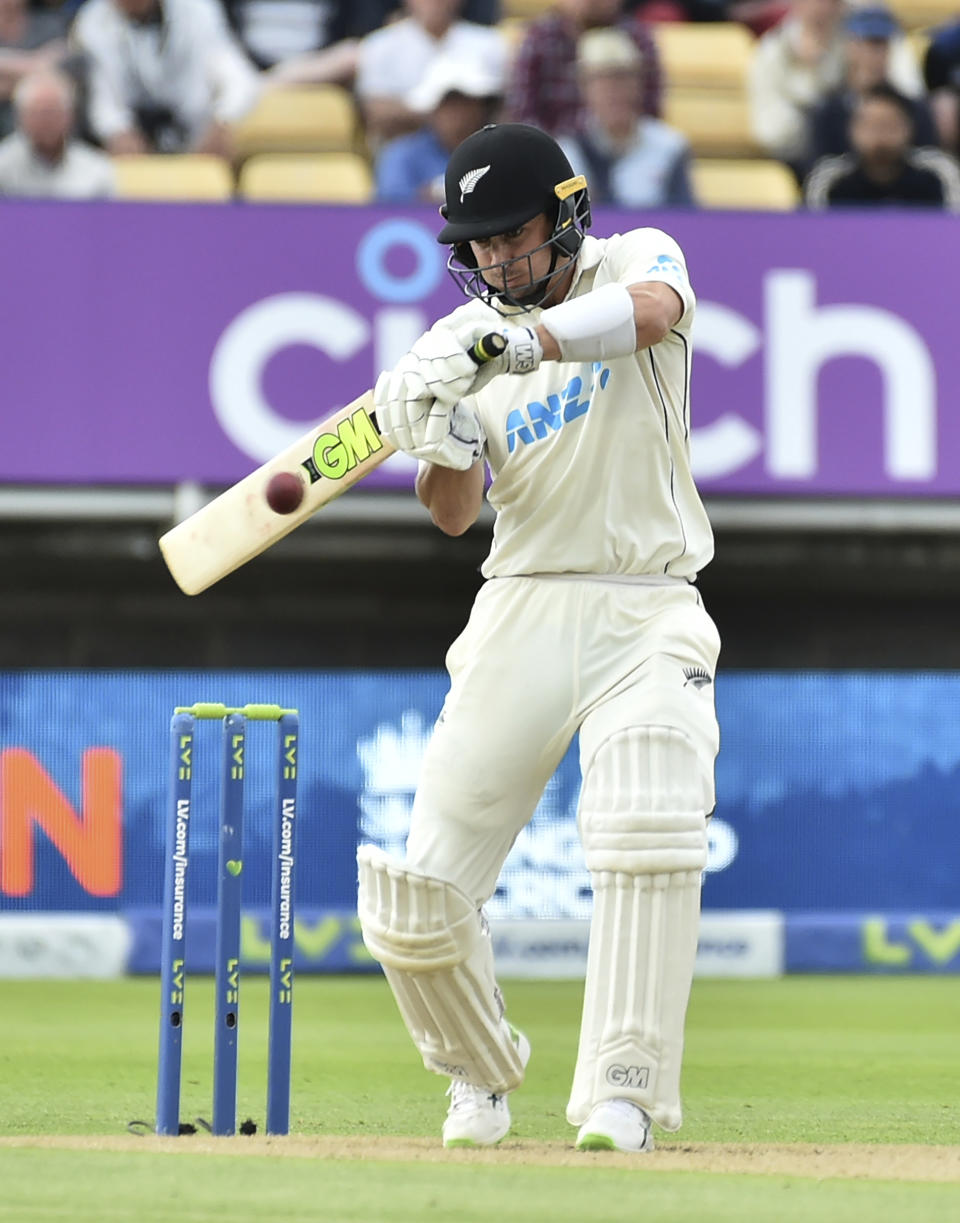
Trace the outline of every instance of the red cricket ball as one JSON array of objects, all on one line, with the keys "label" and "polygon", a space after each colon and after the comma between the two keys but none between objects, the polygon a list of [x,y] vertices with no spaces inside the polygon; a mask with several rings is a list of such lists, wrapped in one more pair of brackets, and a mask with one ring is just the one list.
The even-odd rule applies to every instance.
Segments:
[{"label": "red cricket ball", "polygon": [[273,511],[279,514],[289,514],[295,511],[300,505],[303,499],[304,489],[302,482],[298,475],[292,472],[278,472],[271,477],[267,485],[265,495],[268,504]]}]

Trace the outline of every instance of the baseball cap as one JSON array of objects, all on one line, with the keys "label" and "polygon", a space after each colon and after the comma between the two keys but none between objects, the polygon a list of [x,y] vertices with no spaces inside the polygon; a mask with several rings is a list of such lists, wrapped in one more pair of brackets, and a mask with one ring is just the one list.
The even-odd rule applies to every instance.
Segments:
[{"label": "baseball cap", "polygon": [[899,35],[901,27],[891,11],[883,6],[877,5],[856,9],[847,16],[844,27],[848,37],[869,40],[889,40]]},{"label": "baseball cap", "polygon": [[502,71],[473,60],[463,60],[442,54],[433,60],[423,77],[410,92],[406,100],[410,109],[418,113],[429,113],[450,93],[454,92],[473,98],[497,97],[504,92],[505,83]]},{"label": "baseball cap", "polygon": [[641,62],[640,52],[634,39],[622,29],[607,27],[590,30],[581,36],[577,44],[576,61],[577,69],[581,72],[623,71],[637,68]]}]

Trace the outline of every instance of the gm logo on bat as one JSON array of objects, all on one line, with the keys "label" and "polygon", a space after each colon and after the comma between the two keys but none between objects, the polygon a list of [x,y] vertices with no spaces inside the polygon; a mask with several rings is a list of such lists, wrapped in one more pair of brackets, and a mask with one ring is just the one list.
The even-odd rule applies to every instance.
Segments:
[{"label": "gm logo on bat", "polygon": [[327,431],[318,434],[314,441],[312,454],[300,463],[313,484],[324,478],[336,481],[344,477],[372,454],[382,449],[383,442],[371,417],[363,408],[358,408],[352,415],[345,418],[337,425],[335,432]]}]

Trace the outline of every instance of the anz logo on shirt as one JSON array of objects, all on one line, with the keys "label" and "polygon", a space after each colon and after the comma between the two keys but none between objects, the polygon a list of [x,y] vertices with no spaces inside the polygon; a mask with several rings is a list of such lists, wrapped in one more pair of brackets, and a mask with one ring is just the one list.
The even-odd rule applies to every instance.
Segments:
[{"label": "anz logo on shirt", "polygon": [[606,387],[611,371],[600,362],[592,362],[592,374],[585,388],[582,376],[574,376],[559,393],[548,395],[546,404],[535,400],[521,409],[514,409],[508,415],[505,423],[508,453],[513,453],[519,445],[530,445],[558,431],[566,424],[587,413],[598,390],[602,391]]},{"label": "anz logo on shirt", "polygon": [[647,269],[647,275],[664,274],[683,287],[686,278],[683,268],[677,259],[668,255],[659,255],[652,266]]}]

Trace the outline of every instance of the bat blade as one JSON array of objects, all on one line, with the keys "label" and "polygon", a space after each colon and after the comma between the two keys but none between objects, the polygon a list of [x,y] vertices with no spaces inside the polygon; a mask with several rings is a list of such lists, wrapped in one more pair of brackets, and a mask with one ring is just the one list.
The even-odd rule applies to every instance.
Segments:
[{"label": "bat blade", "polygon": [[[396,451],[379,433],[373,415],[373,395],[369,391],[307,432],[304,436],[162,536],[158,544],[172,576],[185,595],[199,594],[276,543],[370,472]],[[264,495],[269,478],[281,471],[295,472],[304,480],[304,499],[293,513],[281,515],[271,510]]]}]

